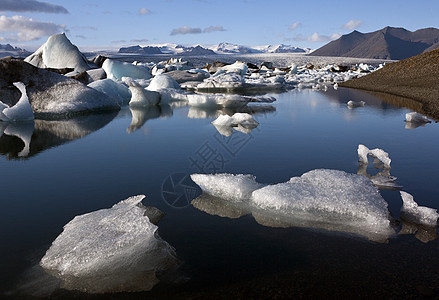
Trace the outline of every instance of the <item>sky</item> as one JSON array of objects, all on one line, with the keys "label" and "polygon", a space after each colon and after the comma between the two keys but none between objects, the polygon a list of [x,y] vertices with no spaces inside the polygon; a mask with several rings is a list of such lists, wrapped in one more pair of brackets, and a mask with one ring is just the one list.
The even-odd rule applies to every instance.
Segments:
[{"label": "sky", "polygon": [[0,44],[7,43],[33,51],[45,42],[50,35],[65,32],[69,39],[82,50],[118,49],[125,46],[167,43],[212,45],[224,42],[248,46],[255,46],[284,44],[317,49],[330,41],[355,30],[365,33],[375,31],[387,26],[402,27],[412,31],[428,27],[439,27],[439,0],[408,1],[404,0],[339,0],[316,0],[312,1],[280,0],[132,0],[117,1],[87,0],[64,1],[56,0],[39,1],[35,0],[0,0]]}]

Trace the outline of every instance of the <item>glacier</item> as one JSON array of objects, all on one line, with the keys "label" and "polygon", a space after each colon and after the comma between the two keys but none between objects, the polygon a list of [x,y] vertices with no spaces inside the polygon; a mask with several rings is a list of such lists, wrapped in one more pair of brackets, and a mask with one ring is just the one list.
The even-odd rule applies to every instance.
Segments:
[{"label": "glacier", "polygon": [[116,204],[108,209],[103,209],[77,216],[65,226],[63,232],[57,237],[41,260],[40,265],[50,274],[60,279],[62,288],[90,293],[111,293],[127,291],[148,291],[158,282],[157,273],[174,268],[179,264],[174,248],[158,236],[157,231],[158,227],[153,222],[160,214],[155,208],[151,209],[142,205],[141,200],[146,196],[140,195],[131,197]]}]

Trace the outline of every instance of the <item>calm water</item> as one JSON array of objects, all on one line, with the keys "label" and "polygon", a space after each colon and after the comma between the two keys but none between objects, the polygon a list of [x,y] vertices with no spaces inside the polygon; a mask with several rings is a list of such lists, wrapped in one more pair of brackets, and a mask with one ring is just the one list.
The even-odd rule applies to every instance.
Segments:
[{"label": "calm water", "polygon": [[[75,216],[108,207],[132,195],[145,194],[144,204],[156,206],[166,214],[159,224],[159,235],[175,248],[179,258],[184,262],[173,279],[165,279],[149,292],[117,295],[131,298],[149,296],[158,298],[215,297],[252,296],[256,297],[315,296],[418,296],[439,295],[439,240],[423,243],[413,234],[392,236],[387,243],[377,243],[345,234],[299,228],[275,228],[259,225],[251,215],[234,218],[214,216],[196,209],[183,197],[177,199],[169,196],[169,180],[183,177],[187,174],[220,172],[254,174],[261,183],[279,183],[317,168],[337,169],[357,174],[357,147],[360,143],[372,148],[381,148],[388,152],[392,160],[391,173],[404,190],[412,194],[420,205],[439,208],[439,138],[439,124],[433,123],[414,129],[406,129],[404,119],[408,109],[395,107],[365,93],[344,89],[330,90],[326,92],[303,90],[271,95],[278,99],[272,106],[255,109],[254,117],[261,124],[249,134],[236,131],[229,137],[223,137],[211,123],[221,111],[208,111],[185,107],[166,107],[135,111],[125,108],[118,113],[88,116],[66,121],[41,121],[8,129],[22,136],[33,136],[28,149],[17,136],[4,134],[0,139],[0,184],[1,188],[0,209],[0,294],[13,296],[52,292],[52,296],[61,298],[87,295],[55,289],[37,266],[39,261],[66,224]],[[380,190],[392,213],[397,219],[402,203],[398,191]],[[351,110],[344,104],[350,99],[367,101],[365,107]],[[436,229],[426,235],[433,240]],[[378,171],[371,167],[367,170],[372,175]],[[189,197],[199,196],[196,189]],[[182,195],[183,190],[175,190],[175,194]]]}]

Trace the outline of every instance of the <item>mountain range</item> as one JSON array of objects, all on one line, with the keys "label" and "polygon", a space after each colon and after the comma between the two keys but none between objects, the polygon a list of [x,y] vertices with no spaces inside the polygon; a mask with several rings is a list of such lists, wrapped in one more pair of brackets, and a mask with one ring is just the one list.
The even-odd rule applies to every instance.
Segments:
[{"label": "mountain range", "polygon": [[417,30],[413,32],[402,28],[387,27],[370,33],[362,33],[355,30],[348,34],[341,36],[339,39],[332,41],[311,53],[310,55],[317,56],[354,57],[361,58],[383,59],[400,60],[439,48],[439,29],[433,28],[426,28]]},{"label": "mountain range", "polygon": [[0,44],[0,58],[3,57],[11,56],[18,57],[25,57],[31,54],[31,52],[27,51],[27,50],[16,47],[11,46],[13,45],[7,44],[6,45]]},{"label": "mountain range", "polygon": [[124,47],[119,49],[118,53],[152,54],[162,54],[185,55],[204,55],[227,54],[241,54],[264,53],[300,53],[305,54],[310,53],[311,49],[309,48],[301,48],[289,45],[279,44],[281,45],[270,45],[250,47],[228,43],[221,43],[217,45],[201,46],[202,45],[187,46],[183,46],[179,44],[174,44],[168,43],[166,44],[155,44],[142,47],[138,45],[136,46]]}]

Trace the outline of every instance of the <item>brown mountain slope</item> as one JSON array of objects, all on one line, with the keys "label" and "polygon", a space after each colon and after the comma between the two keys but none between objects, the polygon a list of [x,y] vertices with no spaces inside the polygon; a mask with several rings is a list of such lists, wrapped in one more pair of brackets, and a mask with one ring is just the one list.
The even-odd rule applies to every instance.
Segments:
[{"label": "brown mountain slope", "polygon": [[349,57],[370,58],[400,60],[423,53],[427,49],[439,42],[439,29],[433,28],[425,28],[412,32],[402,28],[386,27],[377,31],[368,33],[362,33],[355,31],[342,36],[338,39],[331,42],[314,51],[309,55],[318,56],[334,56]]},{"label": "brown mountain slope", "polygon": [[423,104],[420,113],[424,113],[439,121],[439,48],[404,60],[388,64],[383,68],[366,76],[340,84],[340,86],[361,89],[369,91],[386,93],[412,99]]}]

